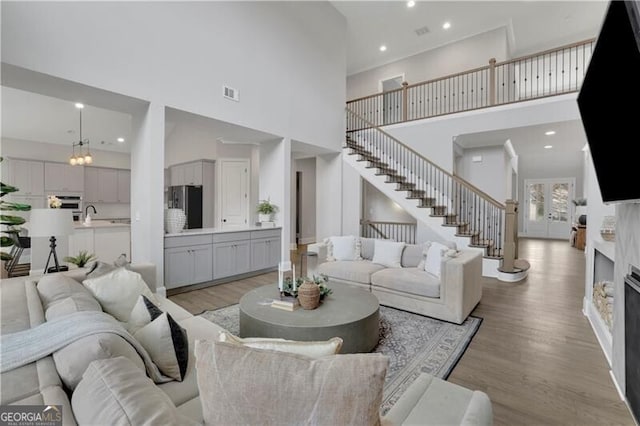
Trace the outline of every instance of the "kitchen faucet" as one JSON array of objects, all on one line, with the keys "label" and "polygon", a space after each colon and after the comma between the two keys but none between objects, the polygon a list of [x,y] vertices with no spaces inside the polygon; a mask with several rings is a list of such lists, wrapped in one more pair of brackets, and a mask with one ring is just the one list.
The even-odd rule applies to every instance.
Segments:
[{"label": "kitchen faucet", "polygon": [[85,217],[87,217],[88,213],[88,209],[91,208],[93,209],[94,213],[94,215],[97,214],[96,208],[92,205],[87,205],[85,209]]}]

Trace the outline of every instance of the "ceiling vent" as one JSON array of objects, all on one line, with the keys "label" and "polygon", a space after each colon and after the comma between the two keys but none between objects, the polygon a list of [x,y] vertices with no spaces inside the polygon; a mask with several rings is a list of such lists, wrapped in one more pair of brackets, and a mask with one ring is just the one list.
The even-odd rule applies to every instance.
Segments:
[{"label": "ceiling vent", "polygon": [[422,36],[430,32],[429,28],[427,26],[423,26],[423,27],[416,29],[415,32],[417,36]]},{"label": "ceiling vent", "polygon": [[225,85],[223,85],[223,97],[238,102],[239,100],[239,94],[238,90],[235,89]]}]

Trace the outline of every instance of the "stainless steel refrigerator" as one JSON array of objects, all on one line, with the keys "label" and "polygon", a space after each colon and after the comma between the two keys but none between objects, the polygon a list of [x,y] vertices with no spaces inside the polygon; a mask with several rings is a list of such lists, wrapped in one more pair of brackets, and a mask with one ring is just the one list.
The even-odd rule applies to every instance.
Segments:
[{"label": "stainless steel refrigerator", "polygon": [[186,218],[185,229],[202,228],[203,218],[203,199],[202,186],[197,186],[185,185],[183,186],[173,186],[169,188],[169,208],[180,208],[185,212]]}]

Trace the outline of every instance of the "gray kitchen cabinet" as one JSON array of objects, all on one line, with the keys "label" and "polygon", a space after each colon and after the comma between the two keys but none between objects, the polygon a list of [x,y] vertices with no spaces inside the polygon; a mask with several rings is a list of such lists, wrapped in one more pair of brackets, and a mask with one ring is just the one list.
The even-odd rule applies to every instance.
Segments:
[{"label": "gray kitchen cabinet", "polygon": [[84,175],[85,179],[84,192],[84,199],[85,203],[89,202],[104,203],[130,203],[130,170],[95,167],[85,167]]},{"label": "gray kitchen cabinet", "polygon": [[246,240],[244,241],[237,241],[218,243],[213,243],[213,263],[214,279],[218,279],[246,273],[251,270],[251,262],[250,241]]},{"label": "gray kitchen cabinet", "polygon": [[182,247],[178,247],[165,249],[165,285],[167,289],[170,289],[192,284],[210,281],[213,279],[212,272],[212,248],[211,244]]},{"label": "gray kitchen cabinet", "polygon": [[281,244],[280,237],[274,237],[270,238],[266,238],[252,239],[251,244],[251,270],[259,270],[277,267],[280,260],[280,246]]},{"label": "gray kitchen cabinet", "polygon": [[170,174],[171,186],[194,185],[203,185],[203,161],[196,161],[193,162],[175,165],[170,167]]},{"label": "gray kitchen cabinet", "polygon": [[100,168],[98,171],[98,189],[99,199],[96,201],[107,203],[118,203],[118,170],[112,169]]},{"label": "gray kitchen cabinet", "polygon": [[98,168],[92,167],[85,167],[84,174],[85,179],[84,188],[84,199],[85,203],[90,202],[96,202],[99,200],[98,177]]},{"label": "gray kitchen cabinet", "polygon": [[84,192],[84,166],[72,166],[68,164],[62,163],[44,162],[44,185],[46,193],[54,195],[58,193],[69,192]]},{"label": "gray kitchen cabinet", "polygon": [[15,195],[28,196],[40,196],[44,195],[44,163],[40,161],[36,161],[15,159],[4,159],[3,169],[4,181],[9,184],[18,188],[19,190]]}]

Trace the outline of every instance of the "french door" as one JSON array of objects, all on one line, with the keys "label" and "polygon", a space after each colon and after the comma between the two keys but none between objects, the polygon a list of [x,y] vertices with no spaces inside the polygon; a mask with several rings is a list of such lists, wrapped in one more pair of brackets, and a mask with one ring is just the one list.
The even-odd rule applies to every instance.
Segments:
[{"label": "french door", "polygon": [[574,198],[575,186],[575,178],[555,178],[551,179],[525,179],[524,232],[529,237],[560,239],[569,238],[571,230],[571,202]]}]

